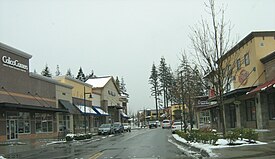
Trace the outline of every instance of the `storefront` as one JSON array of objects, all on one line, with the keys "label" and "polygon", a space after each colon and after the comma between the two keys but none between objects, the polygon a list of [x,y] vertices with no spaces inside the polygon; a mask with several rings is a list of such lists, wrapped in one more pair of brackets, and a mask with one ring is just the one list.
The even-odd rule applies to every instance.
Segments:
[{"label": "storefront", "polygon": [[35,74],[29,72],[29,60],[32,56],[19,50],[10,47],[4,44],[0,43],[0,59],[1,57],[0,66],[0,120],[0,141],[15,140],[38,138],[56,137],[58,135],[57,130],[57,125],[56,116],[57,112],[69,112],[65,109],[61,109],[56,106],[56,81],[39,75]]}]

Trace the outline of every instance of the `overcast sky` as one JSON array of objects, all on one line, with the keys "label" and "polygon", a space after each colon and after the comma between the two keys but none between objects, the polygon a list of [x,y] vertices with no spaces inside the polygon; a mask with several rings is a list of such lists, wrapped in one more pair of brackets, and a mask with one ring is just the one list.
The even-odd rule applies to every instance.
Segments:
[{"label": "overcast sky", "polygon": [[[198,23],[201,17],[206,18],[210,17],[205,13],[204,0],[0,0],[0,42],[1,42],[30,54],[33,56],[30,62],[30,71],[36,70],[39,74],[47,63],[53,75],[58,64],[63,75],[69,67],[76,76],[81,65],[85,74],[90,73],[92,69],[97,76],[104,76],[109,75],[123,77],[130,97],[129,108],[131,112],[145,108],[154,108],[154,98],[150,96],[150,86],[147,84],[153,62],[158,66],[161,56],[165,57],[167,63],[174,69],[177,67],[182,50],[192,52],[190,41],[188,37],[190,33],[190,27]],[[230,20],[234,26],[232,35],[240,40],[252,31],[267,30],[275,30],[275,0],[216,0],[217,6],[223,4],[227,7],[226,14],[226,18]]]}]

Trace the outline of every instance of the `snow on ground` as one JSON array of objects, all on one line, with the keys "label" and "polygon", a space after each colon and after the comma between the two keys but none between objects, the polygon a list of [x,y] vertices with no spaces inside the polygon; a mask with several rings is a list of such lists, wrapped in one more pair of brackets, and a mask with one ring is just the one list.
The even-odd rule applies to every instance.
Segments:
[{"label": "snow on ground", "polygon": [[265,129],[255,129],[256,132],[269,132],[271,130]]},{"label": "snow on ground", "polygon": [[0,159],[7,159],[2,156],[0,156]]},{"label": "snow on ground", "polygon": [[245,141],[245,139],[243,140],[238,140],[233,143],[237,144],[241,144],[239,145],[227,145],[230,143],[227,140],[223,139],[217,139],[219,140],[215,143],[218,145],[205,144],[201,143],[195,143],[186,141],[184,138],[182,138],[176,134],[172,134],[173,136],[176,140],[189,145],[206,151],[209,155],[211,157],[216,157],[217,155],[212,152],[212,149],[218,149],[222,148],[237,147],[244,146],[257,145],[261,145],[266,144],[268,143],[258,141],[257,140],[255,144],[250,144]]}]

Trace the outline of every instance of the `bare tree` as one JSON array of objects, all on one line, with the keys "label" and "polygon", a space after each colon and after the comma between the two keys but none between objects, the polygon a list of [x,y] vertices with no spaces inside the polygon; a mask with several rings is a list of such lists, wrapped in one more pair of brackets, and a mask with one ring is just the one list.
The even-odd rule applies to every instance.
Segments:
[{"label": "bare tree", "polygon": [[209,0],[208,3],[205,3],[206,11],[210,14],[211,22],[209,22],[205,19],[202,19],[198,24],[191,28],[192,32],[190,36],[191,41],[197,57],[199,65],[207,76],[209,81],[213,86],[217,103],[219,107],[220,119],[221,128],[224,136],[226,133],[226,127],[224,107],[224,100],[223,96],[226,91],[228,91],[227,87],[231,84],[233,74],[232,70],[235,65],[235,61],[238,55],[230,55],[226,54],[233,45],[234,43],[232,42],[231,35],[232,26],[230,22],[225,20],[225,11],[224,7],[219,8],[221,9],[216,10],[215,5],[215,0]]}]

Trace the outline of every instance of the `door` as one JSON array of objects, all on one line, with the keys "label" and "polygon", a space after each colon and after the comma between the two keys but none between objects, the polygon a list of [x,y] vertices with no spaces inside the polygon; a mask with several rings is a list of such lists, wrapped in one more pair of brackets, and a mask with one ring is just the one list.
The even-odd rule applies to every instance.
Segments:
[{"label": "door", "polygon": [[17,120],[11,119],[12,120],[8,120],[7,123],[7,139],[10,140],[14,140],[18,138],[18,134],[17,125],[18,127],[17,122]]},{"label": "door", "polygon": [[230,128],[235,128],[236,126],[236,110],[234,105],[230,105],[229,109],[230,117],[229,115],[230,119]]}]

